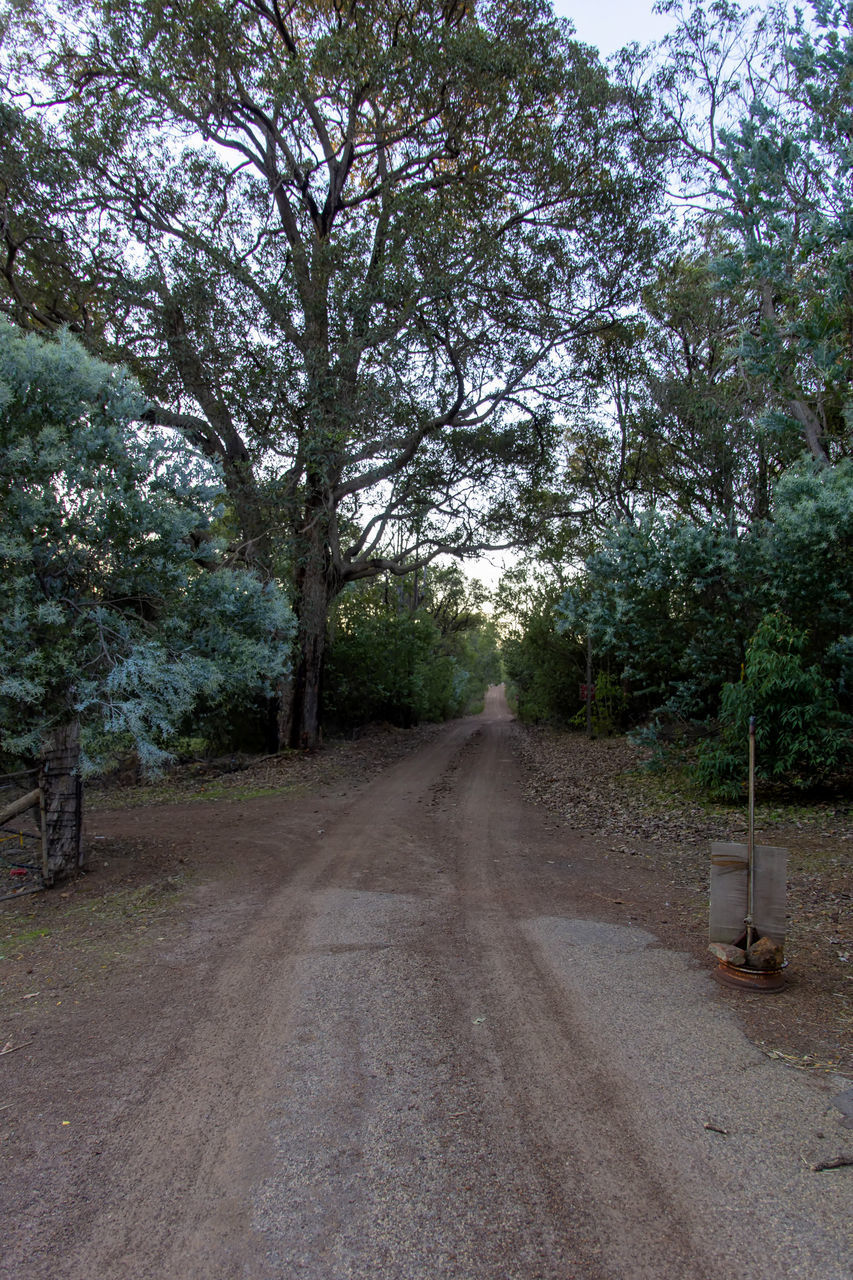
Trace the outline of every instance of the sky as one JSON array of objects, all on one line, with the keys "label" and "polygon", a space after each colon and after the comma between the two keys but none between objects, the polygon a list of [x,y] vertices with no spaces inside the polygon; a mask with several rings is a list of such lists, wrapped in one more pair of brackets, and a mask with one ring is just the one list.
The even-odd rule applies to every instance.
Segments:
[{"label": "sky", "polygon": [[635,41],[644,44],[660,38],[673,20],[671,15],[662,16],[652,13],[652,0],[552,0],[554,9],[558,15],[570,18],[575,25],[577,38],[598,48],[604,58],[626,44]]}]

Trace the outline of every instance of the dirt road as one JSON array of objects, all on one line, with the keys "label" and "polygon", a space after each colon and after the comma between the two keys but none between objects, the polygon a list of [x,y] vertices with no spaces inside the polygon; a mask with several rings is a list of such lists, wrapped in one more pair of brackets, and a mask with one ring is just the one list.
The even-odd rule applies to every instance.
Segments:
[{"label": "dirt road", "polygon": [[[552,1280],[721,1280],[747,1273],[754,1280],[850,1280],[853,1169],[815,1172],[809,1167],[853,1144],[829,1102],[839,1082],[810,1077],[765,1058],[738,1030],[704,968],[659,944],[623,904],[618,922],[595,905],[620,899],[588,847],[522,800],[511,721],[501,691],[492,690],[483,717],[454,723],[358,793],[308,801],[260,800],[220,809],[214,825],[199,812],[197,838],[230,841],[244,862],[229,885],[206,886],[120,985],[105,982],[91,1000],[56,1008],[31,1050],[4,1060],[3,1165],[2,1277],[12,1280]],[[139,812],[139,833],[164,821],[162,810]],[[43,1059],[66,1062],[58,1079],[43,1076]]]}]

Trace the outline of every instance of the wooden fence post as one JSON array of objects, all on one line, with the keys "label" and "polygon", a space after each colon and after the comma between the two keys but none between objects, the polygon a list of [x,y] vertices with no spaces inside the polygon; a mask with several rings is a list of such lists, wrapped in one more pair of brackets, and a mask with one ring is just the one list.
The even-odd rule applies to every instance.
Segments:
[{"label": "wooden fence post", "polygon": [[42,754],[40,781],[43,797],[44,828],[46,845],[45,883],[49,885],[83,865],[82,831],[82,781],[79,775],[80,746],[79,741],[79,722],[73,721],[53,731],[46,741]]}]

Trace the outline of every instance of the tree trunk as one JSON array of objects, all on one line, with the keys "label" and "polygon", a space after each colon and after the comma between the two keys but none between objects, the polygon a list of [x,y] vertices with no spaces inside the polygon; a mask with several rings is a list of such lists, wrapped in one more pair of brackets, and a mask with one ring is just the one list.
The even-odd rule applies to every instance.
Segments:
[{"label": "tree trunk", "polygon": [[814,460],[824,466],[829,465],[829,456],[822,440],[822,427],[818,417],[806,402],[798,398],[793,398],[790,403],[789,410],[802,427],[804,436],[810,452]]},{"label": "tree trunk", "polygon": [[294,606],[298,622],[298,634],[296,667],[290,680],[284,682],[281,692],[289,699],[289,705],[283,705],[279,719],[280,747],[288,746],[301,749],[314,749],[321,742],[320,710],[321,686],[329,606],[339,590],[329,565],[323,521],[316,517],[309,525],[309,533],[302,547]]},{"label": "tree trunk", "polygon": [[[787,390],[790,397],[787,409],[801,426],[806,443],[814,460],[825,466],[829,464],[829,456],[823,441],[822,425],[818,417],[792,386]],[[761,314],[767,324],[772,327],[778,337],[784,342],[784,336],[776,314],[772,288],[769,281],[763,280],[760,285]]]},{"label": "tree trunk", "polygon": [[281,752],[292,746],[293,734],[293,724],[295,709],[296,672],[292,670],[280,680],[276,689],[276,715],[277,749]]},{"label": "tree trunk", "polygon": [[46,883],[49,885],[69,875],[83,865],[82,830],[82,783],[79,772],[80,757],[79,722],[73,721],[53,731],[46,741],[42,753],[40,779],[44,800],[44,818],[47,852]]},{"label": "tree trunk", "polygon": [[763,436],[759,436],[758,444],[757,473],[753,508],[755,518],[760,521],[766,520],[770,517],[771,503],[771,485]]},{"label": "tree trunk", "polygon": [[586,735],[589,740],[594,738],[592,719],[592,646],[591,635],[587,633],[586,658],[586,686],[585,695],[586,717]]}]

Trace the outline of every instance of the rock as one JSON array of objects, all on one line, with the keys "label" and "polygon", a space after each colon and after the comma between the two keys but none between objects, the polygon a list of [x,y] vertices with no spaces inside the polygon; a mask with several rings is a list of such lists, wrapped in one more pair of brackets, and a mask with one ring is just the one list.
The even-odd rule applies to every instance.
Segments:
[{"label": "rock", "polygon": [[738,967],[743,966],[746,962],[746,952],[742,949],[731,944],[712,942],[709,946],[709,951],[723,962]]},{"label": "rock", "polygon": [[769,937],[761,937],[747,950],[747,960],[750,967],[757,970],[766,971],[778,970],[782,967],[783,959],[783,945],[773,942]]}]

